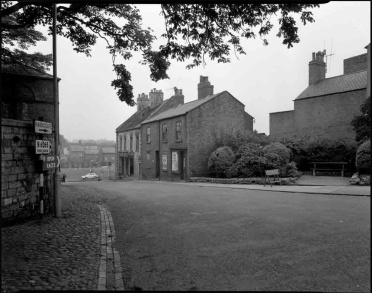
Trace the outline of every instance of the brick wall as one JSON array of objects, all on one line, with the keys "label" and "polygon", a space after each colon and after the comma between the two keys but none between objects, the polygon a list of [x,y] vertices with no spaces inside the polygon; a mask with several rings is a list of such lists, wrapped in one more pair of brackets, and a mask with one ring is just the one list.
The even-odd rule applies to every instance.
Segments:
[{"label": "brick wall", "polygon": [[355,134],[350,123],[354,115],[359,113],[360,106],[365,99],[366,91],[365,89],[355,91],[331,95],[294,101],[295,123],[295,130],[297,134],[302,135],[306,134],[311,135],[322,135],[331,139],[340,139],[354,143],[355,141]]},{"label": "brick wall", "polygon": [[344,74],[347,74],[363,70],[367,70],[368,64],[367,58],[368,54],[366,53],[364,54],[363,54],[346,59],[344,59]]},{"label": "brick wall", "polygon": [[244,105],[237,100],[231,95],[225,91],[218,96],[197,108],[191,111],[187,115],[187,143],[188,147],[189,163],[190,176],[196,173],[208,172],[208,168],[207,165],[210,154],[215,150],[216,142],[225,134],[230,134],[237,131],[244,132]]},{"label": "brick wall", "polygon": [[[1,177],[2,183],[2,221],[10,221],[19,218],[27,218],[34,214],[38,214],[40,201],[39,190],[40,185],[39,172],[37,168],[38,160],[38,155],[35,154],[35,139],[41,139],[40,135],[34,134],[33,123],[29,121],[22,121],[10,119],[2,119],[2,132],[1,136],[2,142],[2,173]],[[54,206],[53,171],[44,171],[44,210],[45,214],[54,213]],[[42,139],[48,139],[54,146],[54,134],[50,135],[43,135]]]},{"label": "brick wall", "polygon": [[292,109],[291,111],[287,111],[271,113],[269,114],[270,134],[270,139],[276,140],[281,138],[287,135],[290,135],[295,133],[294,119],[294,112]]}]

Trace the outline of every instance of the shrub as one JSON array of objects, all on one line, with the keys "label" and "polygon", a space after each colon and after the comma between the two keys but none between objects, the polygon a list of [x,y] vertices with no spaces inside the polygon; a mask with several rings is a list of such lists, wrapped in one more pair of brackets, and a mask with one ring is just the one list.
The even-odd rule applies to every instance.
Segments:
[{"label": "shrub", "polygon": [[228,146],[236,153],[239,149],[241,147],[248,144],[249,143],[253,143],[258,144],[264,146],[269,144],[270,142],[269,137],[263,134],[258,134],[256,130],[254,130],[256,131],[243,133],[239,132],[228,134],[223,135],[216,145],[219,146]]},{"label": "shrub", "polygon": [[284,167],[283,166],[280,170],[281,175],[285,177],[291,177],[293,178],[298,177],[300,176],[300,172],[298,170],[295,162],[289,162],[291,163],[287,163]]},{"label": "shrub", "polygon": [[359,173],[365,173],[370,174],[371,172],[371,156],[370,143],[370,139],[369,139],[359,146],[356,153],[356,166],[357,168]]},{"label": "shrub", "polygon": [[228,169],[232,166],[235,160],[235,156],[233,152],[230,147],[225,146],[219,148],[213,152],[209,158],[208,163],[208,168],[210,173],[215,176],[220,177],[226,177],[226,173]]},{"label": "shrub", "polygon": [[261,145],[253,143],[248,143],[248,144],[241,146],[238,151],[236,155],[237,160],[234,165],[236,169],[237,175],[240,177],[245,177],[260,176],[264,166],[264,153],[263,148]]},{"label": "shrub", "polygon": [[274,142],[264,147],[264,152],[267,159],[267,164],[271,164],[277,166],[273,168],[275,168],[283,166],[287,163],[289,163],[290,159],[291,152],[289,148],[288,148],[284,145],[278,142]]}]

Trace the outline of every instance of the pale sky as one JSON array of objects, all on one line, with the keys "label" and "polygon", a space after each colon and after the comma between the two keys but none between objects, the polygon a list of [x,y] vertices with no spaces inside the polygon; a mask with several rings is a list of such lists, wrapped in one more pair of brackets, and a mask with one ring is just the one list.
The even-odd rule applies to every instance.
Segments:
[{"label": "pale sky", "polygon": [[[313,10],[314,22],[303,26],[298,18],[300,42],[289,49],[276,36],[278,25],[276,24],[268,37],[269,45],[265,47],[260,38],[245,40],[243,44],[247,55],[230,56],[232,62],[225,64],[207,60],[207,65],[188,70],[184,67],[189,63],[180,63],[172,60],[168,75],[170,79],[157,82],[151,81],[149,68],[139,64],[140,54],[125,63],[131,74],[135,101],[140,93],[148,94],[152,88],[161,89],[164,93],[164,99],[171,97],[174,92],[171,88],[176,87],[183,90],[186,103],[197,99],[197,87],[200,75],[207,76],[214,87],[214,94],[226,90],[245,105],[245,111],[255,118],[254,129],[269,134],[269,113],[282,111],[293,110],[293,101],[308,85],[308,65],[313,52],[327,50],[327,54],[331,54],[331,45],[333,56],[328,57],[326,78],[343,74],[343,59],[366,53],[365,46],[370,43],[370,30],[371,22],[369,1],[346,1],[323,4]],[[87,57],[72,50],[70,41],[58,36],[57,43],[58,77],[62,79],[59,84],[60,116],[60,132],[67,140],[82,139],[102,139],[115,140],[116,136],[115,129],[135,112],[137,108],[129,106],[119,100],[110,82],[116,77],[112,69],[112,61],[103,41],[99,41],[92,51],[92,57]],[[164,21],[160,14],[160,4],[137,5],[142,14],[144,28],[151,27],[159,39],[155,44],[162,42],[160,36],[165,30]],[[52,53],[52,39],[39,44],[36,51]]]}]

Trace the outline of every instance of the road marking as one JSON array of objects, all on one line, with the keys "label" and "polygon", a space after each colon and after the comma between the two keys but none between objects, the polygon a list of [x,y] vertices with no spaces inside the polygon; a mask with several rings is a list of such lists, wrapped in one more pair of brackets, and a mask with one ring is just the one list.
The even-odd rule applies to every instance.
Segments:
[{"label": "road marking", "polygon": [[[107,278],[109,274],[113,275],[115,281],[114,290],[124,290],[124,285],[122,277],[122,269],[120,259],[120,255],[116,248],[112,247],[115,241],[115,237],[116,235],[114,225],[110,211],[106,207],[102,205],[98,205],[100,211],[101,225],[101,252],[99,270],[99,274],[98,281],[97,290],[103,290],[112,289],[107,287]],[[110,267],[111,263],[114,270],[110,272],[106,267]]]}]

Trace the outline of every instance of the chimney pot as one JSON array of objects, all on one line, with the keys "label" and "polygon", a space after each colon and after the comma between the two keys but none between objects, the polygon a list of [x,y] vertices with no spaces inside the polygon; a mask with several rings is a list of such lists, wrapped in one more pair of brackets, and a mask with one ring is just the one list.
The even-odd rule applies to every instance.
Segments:
[{"label": "chimney pot", "polygon": [[200,76],[200,82],[198,85],[198,99],[202,99],[208,96],[209,95],[213,95],[213,90],[214,86],[210,84],[210,83],[207,76]]}]

